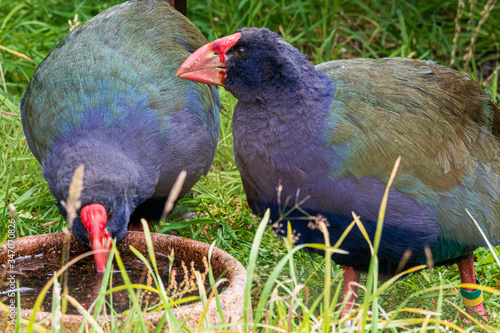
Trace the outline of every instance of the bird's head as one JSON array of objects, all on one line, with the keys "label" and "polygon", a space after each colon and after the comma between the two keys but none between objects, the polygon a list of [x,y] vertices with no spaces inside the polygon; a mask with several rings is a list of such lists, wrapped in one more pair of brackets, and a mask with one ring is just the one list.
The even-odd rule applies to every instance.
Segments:
[{"label": "bird's head", "polygon": [[233,94],[240,101],[252,101],[262,95],[272,95],[277,91],[294,90],[299,82],[300,70],[313,68],[304,55],[291,45],[285,42],[275,33],[265,28],[243,28],[234,34],[218,39],[203,46],[186,59],[177,72],[178,77],[198,82],[223,86]]},{"label": "bird's head", "polygon": [[100,253],[95,252],[96,269],[104,272],[108,257],[106,251],[111,249],[111,240],[121,241],[125,236],[127,232],[131,214],[137,206],[152,195],[157,181],[155,174],[139,163],[124,152],[121,146],[109,140],[107,136],[99,137],[99,133],[90,132],[83,137],[75,135],[65,139],[63,144],[56,144],[43,163],[43,174],[63,216],[68,216],[66,206],[63,202],[69,202],[71,185],[75,178],[75,170],[84,165],[78,174],[81,178],[82,188],[79,198],[81,205],[76,217],[72,222],[71,229],[80,244],[89,246]]},{"label": "bird's head", "polygon": [[125,237],[128,228],[128,224],[130,216],[130,210],[127,204],[121,200],[106,200],[101,203],[92,203],[85,205],[81,208],[79,217],[74,220],[72,230],[77,240],[82,244],[87,244],[95,251],[94,256],[97,271],[102,272],[104,271],[108,260],[113,240],[120,241]]}]

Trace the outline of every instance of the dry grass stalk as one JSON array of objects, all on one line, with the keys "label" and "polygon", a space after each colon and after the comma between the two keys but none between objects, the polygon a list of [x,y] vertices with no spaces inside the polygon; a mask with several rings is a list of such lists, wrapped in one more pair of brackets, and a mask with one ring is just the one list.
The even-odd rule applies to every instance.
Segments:
[{"label": "dry grass stalk", "polygon": [[160,219],[160,220],[164,220],[169,212],[173,209],[174,204],[179,195],[187,175],[187,172],[183,169],[178,176],[176,181],[173,186],[170,192],[164,208],[164,210]]},{"label": "dry grass stalk", "polygon": [[[74,219],[77,217],[77,210],[81,207],[81,203],[79,200],[83,187],[84,166],[82,163],[75,171],[69,187],[69,193],[66,201],[61,201],[61,205],[65,208],[67,221],[72,229]],[[68,271],[66,270],[63,274],[62,282],[63,294],[61,305],[62,312],[65,313],[67,308],[68,296],[69,291],[68,282]],[[63,264],[66,264],[69,260],[70,246],[71,232],[64,226],[63,231],[65,235],[62,257]]]},{"label": "dry grass stalk", "polygon": [[62,206],[66,209],[67,216],[67,220],[70,226],[72,227],[74,219],[77,217],[77,210],[81,207],[81,203],[79,200],[83,187],[84,165],[82,164],[75,170],[69,189],[69,193],[67,201],[61,201]]},{"label": "dry grass stalk", "polygon": [[461,19],[462,15],[462,9],[466,8],[465,7],[465,4],[463,0],[459,0],[458,4],[456,17],[455,20],[455,32],[453,40],[453,46],[451,56],[451,60],[450,65],[453,66],[455,62],[455,56],[457,48],[457,43],[458,37],[461,31],[459,23]]},{"label": "dry grass stalk", "polygon": [[484,83],[485,85],[489,85],[492,81],[494,76],[500,69],[500,63],[485,80]]},{"label": "dry grass stalk", "polygon": [[9,210],[9,213],[11,218],[15,218],[16,214],[16,207],[11,203],[10,202],[8,206]]},{"label": "dry grass stalk", "polygon": [[1,45],[0,44],[0,49],[12,54],[19,57],[27,60],[33,63],[35,62],[32,59],[25,55],[15,51],[9,49]]},{"label": "dry grass stalk", "polygon": [[[141,276],[139,284],[143,284],[145,278],[145,284],[150,287],[154,287],[153,278],[150,271],[145,267],[144,266]],[[146,308],[148,308],[152,300],[153,294],[153,292],[148,290],[144,290],[144,292],[140,293],[138,302],[141,304],[145,305]]]},{"label": "dry grass stalk", "polygon": [[434,267],[434,263],[432,254],[431,249],[427,246],[425,246],[425,252],[427,265],[428,269],[433,269]]},{"label": "dry grass stalk", "polygon": [[0,113],[4,114],[5,115],[19,117],[21,116],[18,114],[13,113],[1,110],[0,109]]},{"label": "dry grass stalk", "polygon": [[475,5],[475,0],[469,0],[469,13],[470,13],[468,22],[467,23],[467,30],[468,32],[471,30],[471,26],[473,25],[474,14],[473,16]]},{"label": "dry grass stalk", "polygon": [[196,276],[195,272],[198,272],[201,280],[200,282],[204,284],[209,271],[209,267],[208,262],[206,257],[203,257],[203,264],[205,269],[206,270],[202,273],[196,270],[194,266],[194,262],[191,262],[189,270],[184,261],[181,261],[181,266],[183,273],[184,277],[182,281],[178,284],[176,280],[177,271],[176,269],[172,269],[169,276],[170,281],[169,285],[166,289],[166,294],[173,299],[181,299],[185,295],[198,289],[196,281]]},{"label": "dry grass stalk", "polygon": [[59,222],[58,220],[55,220],[48,222],[40,225],[43,227],[45,227],[43,228],[49,227],[58,223]]},{"label": "dry grass stalk", "polygon": [[78,14],[75,14],[73,21],[69,20],[68,19],[68,23],[70,27],[70,31],[72,31],[76,29],[80,24],[80,22],[78,20]]},{"label": "dry grass stalk", "polygon": [[2,80],[4,91],[6,94],[7,92],[7,90],[5,78],[1,62],[0,60],[0,76]]},{"label": "dry grass stalk", "polygon": [[[468,63],[472,57],[473,53],[475,49],[475,43],[477,40],[478,34],[481,27],[486,21],[489,16],[490,13],[495,6],[497,1],[498,0],[489,0],[483,9],[480,14],[480,19],[472,37],[469,45],[465,52],[467,52],[464,58],[467,66],[469,64]],[[473,15],[473,10],[472,12],[473,6],[471,1],[471,14],[470,12],[471,18]]]}]

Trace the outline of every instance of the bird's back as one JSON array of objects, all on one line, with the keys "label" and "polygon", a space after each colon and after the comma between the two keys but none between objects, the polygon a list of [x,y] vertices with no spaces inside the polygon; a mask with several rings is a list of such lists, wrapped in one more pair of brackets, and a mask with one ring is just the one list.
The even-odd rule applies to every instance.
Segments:
[{"label": "bird's back", "polygon": [[[396,159],[401,155],[402,161],[389,195],[379,256],[382,274],[393,274],[406,250],[413,250],[408,266],[426,264],[426,246],[431,250],[435,263],[455,262],[486,242],[466,211],[470,212],[492,243],[500,243],[500,205],[499,110],[485,89],[464,74],[430,62],[397,58],[375,60],[365,59],[333,61],[315,66],[329,77],[334,93],[324,108],[324,101],[307,94],[301,95],[302,101],[278,110],[257,111],[261,106],[241,105],[233,120],[236,158],[250,206],[254,211],[263,213],[267,207],[271,208],[274,221],[299,201],[302,209],[312,215],[320,214],[328,218],[331,242],[335,243],[352,219],[351,211],[359,215],[369,234],[373,238],[383,194]],[[356,226],[340,246],[350,255],[334,255],[335,262],[367,271],[371,250]],[[321,232],[299,218],[301,211],[296,209],[284,219],[292,219],[292,226],[300,243],[315,243],[324,241]],[[286,233],[286,223],[281,223],[281,233]],[[288,208],[284,207],[288,196]]]},{"label": "bird's back", "polygon": [[[402,155],[402,161],[392,189],[402,196],[390,205],[407,207],[406,216],[391,215],[391,206],[387,211],[386,223],[388,228],[426,232],[432,229],[431,219],[439,226],[439,235],[433,243],[433,253],[435,262],[446,262],[461,253],[485,244],[482,236],[467,213],[469,211],[491,242],[500,244],[500,112],[485,89],[466,75],[435,63],[401,58],[389,58],[376,60],[365,59],[334,61],[318,65],[317,69],[326,73],[335,85],[335,95],[327,120],[328,124],[322,134],[327,143],[342,161],[329,171],[329,178],[338,180],[353,176],[357,179],[366,179],[368,183],[378,181],[386,184],[396,158]],[[367,195],[371,188],[367,187],[352,195]],[[415,200],[420,208],[412,210],[409,199]],[[363,208],[351,207],[358,212]],[[396,245],[400,239],[394,238]]]}]

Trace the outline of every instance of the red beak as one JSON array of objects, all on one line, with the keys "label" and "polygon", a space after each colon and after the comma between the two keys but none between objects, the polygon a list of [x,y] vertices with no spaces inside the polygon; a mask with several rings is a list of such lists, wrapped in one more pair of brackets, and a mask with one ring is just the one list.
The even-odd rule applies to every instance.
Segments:
[{"label": "red beak", "polygon": [[83,207],[81,210],[81,219],[84,226],[88,230],[89,240],[93,250],[95,251],[94,256],[97,272],[104,272],[109,256],[109,251],[111,250],[112,240],[109,233],[105,228],[107,220],[107,216],[106,209],[101,204],[91,204]]},{"label": "red beak", "polygon": [[242,33],[238,32],[235,34],[218,39],[201,47],[185,60],[179,69],[176,75],[178,77],[202,83],[225,86],[226,67],[226,58],[225,54],[239,39]]}]

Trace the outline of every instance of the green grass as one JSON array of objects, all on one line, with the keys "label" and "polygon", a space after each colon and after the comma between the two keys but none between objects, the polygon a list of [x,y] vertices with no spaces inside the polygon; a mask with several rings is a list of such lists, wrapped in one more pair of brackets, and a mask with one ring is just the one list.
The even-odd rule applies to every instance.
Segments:
[{"label": "green grass", "polygon": [[[417,0],[413,1],[347,0],[312,1],[286,0],[214,0],[200,1],[188,0],[188,16],[210,40],[231,33],[243,26],[266,26],[282,35],[284,39],[296,46],[315,63],[333,59],[397,56],[436,60],[440,63],[468,73],[486,87],[498,103],[500,97],[499,76],[500,54],[500,5],[494,6],[491,11],[485,10],[493,1],[479,0],[466,2]],[[171,218],[157,229],[214,244],[234,256],[249,268],[254,268],[252,285],[246,294],[252,301],[256,329],[287,332],[310,332],[325,325],[320,319],[330,315],[331,305],[341,301],[342,272],[337,266],[326,263],[324,258],[293,250],[291,245],[275,237],[269,228],[259,227],[259,221],[248,209],[232,150],[231,122],[235,99],[221,88],[221,98],[226,110],[221,115],[220,141],[211,173],[196,185],[190,196],[181,200],[182,206],[197,213],[199,217],[195,220],[176,222]],[[19,114],[19,104],[24,89],[37,66],[54,46],[69,32],[68,22],[78,14],[79,21],[83,22],[120,1],[0,0],[0,63],[3,75],[0,79],[0,111]],[[456,325],[461,326],[457,314],[462,307],[456,285],[460,280],[456,266],[448,266],[411,274],[393,283],[371,285],[371,291],[361,292],[360,302],[364,302],[364,310],[353,325],[366,324],[366,330],[378,331],[384,327],[389,331],[435,331],[434,319],[449,319]],[[8,204],[12,202],[17,210],[17,236],[22,236],[61,231],[65,223],[58,213],[38,163],[28,149],[19,117],[1,113],[0,118],[0,233],[5,234],[10,217]],[[477,249],[475,269],[484,286],[498,288],[500,269],[489,249]],[[500,294],[485,293],[485,305],[489,313],[500,313]],[[372,311],[379,318],[374,326],[367,320],[368,311]],[[329,290],[331,302],[323,303],[323,290]],[[498,315],[489,325],[500,328]],[[364,277],[362,285],[375,277]],[[265,305],[270,312],[259,314]],[[444,330],[445,324],[441,323],[436,330]],[[465,326],[465,330],[475,330],[470,326]],[[332,324],[340,317],[336,314]],[[410,309],[420,309],[423,314]]]}]

